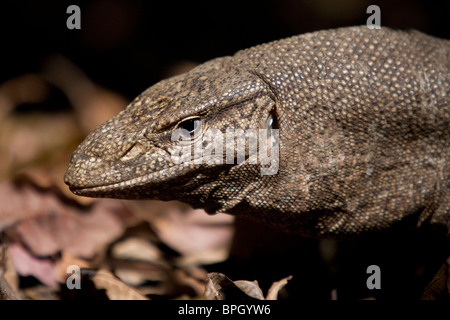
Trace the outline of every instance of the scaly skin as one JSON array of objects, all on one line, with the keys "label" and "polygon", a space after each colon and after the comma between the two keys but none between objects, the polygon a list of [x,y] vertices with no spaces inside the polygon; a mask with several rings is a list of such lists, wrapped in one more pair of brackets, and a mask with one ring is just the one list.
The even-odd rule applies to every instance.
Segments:
[{"label": "scaly skin", "polygon": [[[91,133],[73,154],[65,179],[73,192],[83,196],[135,199],[181,200],[210,213],[224,212],[264,222],[286,231],[308,236],[340,236],[387,228],[408,216],[414,216],[418,226],[424,223],[442,226],[448,234],[450,227],[450,121],[449,90],[450,41],[435,38],[416,31],[406,32],[388,29],[372,30],[362,26],[309,33],[239,51],[235,55],[211,60],[186,73],[157,83],[138,96],[126,109]],[[170,155],[175,147],[170,135],[191,117],[202,120],[201,135],[214,128],[224,133],[227,128],[267,128],[267,118],[274,117],[272,128],[279,129],[279,169],[275,175],[260,175],[261,163],[221,164],[175,164]]]}]

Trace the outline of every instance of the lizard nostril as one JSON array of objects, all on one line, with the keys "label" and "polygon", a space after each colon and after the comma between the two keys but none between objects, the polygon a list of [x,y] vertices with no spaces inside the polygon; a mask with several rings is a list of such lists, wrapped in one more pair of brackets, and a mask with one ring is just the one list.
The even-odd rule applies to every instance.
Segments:
[{"label": "lizard nostril", "polygon": [[140,143],[136,143],[134,144],[124,152],[120,159],[122,161],[127,161],[131,160],[135,158],[139,155],[143,153],[144,149],[142,145]]}]

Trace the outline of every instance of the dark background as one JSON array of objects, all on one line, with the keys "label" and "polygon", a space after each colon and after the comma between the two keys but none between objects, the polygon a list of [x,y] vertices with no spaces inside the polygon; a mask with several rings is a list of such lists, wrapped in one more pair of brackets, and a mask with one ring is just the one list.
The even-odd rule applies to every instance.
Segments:
[{"label": "dark background", "polygon": [[[167,76],[172,65],[185,61],[200,63],[218,56],[230,55],[240,49],[289,36],[322,29],[364,24],[369,16],[366,12],[368,5],[375,4],[381,8],[381,25],[404,29],[414,28],[439,37],[450,38],[448,19],[450,1],[410,1],[318,0],[262,0],[196,1],[148,1],[108,0],[80,1],[2,1],[0,5],[0,83],[20,74],[39,71],[47,58],[56,53],[64,55],[75,63],[95,82],[122,94],[131,99],[152,84]],[[70,30],[66,29],[67,7],[71,4],[77,4],[81,10],[81,30]]]}]

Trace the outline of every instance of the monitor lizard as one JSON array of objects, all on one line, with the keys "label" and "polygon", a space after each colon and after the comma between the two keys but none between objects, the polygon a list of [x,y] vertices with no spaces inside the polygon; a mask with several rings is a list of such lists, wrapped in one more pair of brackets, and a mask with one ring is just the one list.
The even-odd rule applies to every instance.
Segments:
[{"label": "monitor lizard", "polygon": [[[74,152],[64,179],[76,195],[130,199],[179,200],[212,213],[223,212],[265,223],[285,231],[311,237],[330,237],[349,236],[386,229],[408,217],[418,226],[426,224],[450,234],[450,118],[449,91],[450,41],[429,36],[417,31],[401,31],[383,27],[379,30],[358,26],[309,33],[255,46],[225,57],[217,58],[200,65],[189,72],[164,80],[150,87],[130,103],[126,109],[100,126],[85,139]],[[251,163],[248,147],[245,161],[238,164],[195,162],[195,153],[188,162],[176,163],[172,157],[177,142],[170,138],[177,128],[195,134],[187,146],[214,129],[224,133],[230,128],[246,130],[254,128],[278,129],[278,143],[271,145],[279,150],[276,174],[262,175],[262,162]],[[272,129],[266,138],[273,141]]]}]

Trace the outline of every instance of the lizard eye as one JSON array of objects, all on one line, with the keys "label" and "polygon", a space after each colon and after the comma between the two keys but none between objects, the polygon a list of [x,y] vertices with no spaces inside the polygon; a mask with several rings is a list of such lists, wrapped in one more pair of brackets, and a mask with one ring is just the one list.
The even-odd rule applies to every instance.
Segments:
[{"label": "lizard eye", "polygon": [[196,131],[200,126],[201,122],[200,117],[192,117],[194,118],[189,118],[181,121],[181,122],[178,123],[177,128],[186,130],[190,133],[192,133]]}]

